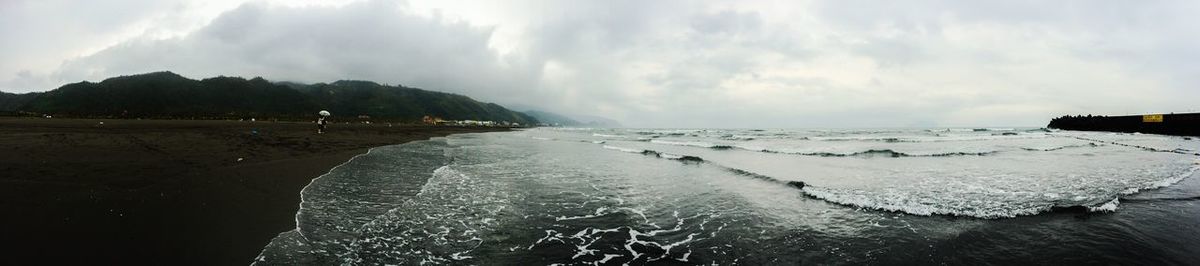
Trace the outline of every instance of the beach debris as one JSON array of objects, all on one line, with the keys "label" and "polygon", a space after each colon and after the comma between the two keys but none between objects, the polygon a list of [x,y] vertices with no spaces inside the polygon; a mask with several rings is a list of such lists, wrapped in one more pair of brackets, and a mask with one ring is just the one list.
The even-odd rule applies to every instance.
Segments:
[{"label": "beach debris", "polygon": [[245,159],[240,157],[236,159],[236,162],[240,162],[244,160]]}]

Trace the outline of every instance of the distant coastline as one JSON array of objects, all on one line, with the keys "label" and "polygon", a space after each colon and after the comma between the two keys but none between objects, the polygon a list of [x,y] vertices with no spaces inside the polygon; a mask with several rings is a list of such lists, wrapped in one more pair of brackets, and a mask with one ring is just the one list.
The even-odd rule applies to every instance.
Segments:
[{"label": "distant coastline", "polygon": [[1200,136],[1200,113],[1185,113],[1183,114],[1156,114],[1113,116],[1102,116],[1086,115],[1064,116],[1052,119],[1047,127],[1057,129],[1087,131],[1099,131],[1155,134],[1185,136]]}]

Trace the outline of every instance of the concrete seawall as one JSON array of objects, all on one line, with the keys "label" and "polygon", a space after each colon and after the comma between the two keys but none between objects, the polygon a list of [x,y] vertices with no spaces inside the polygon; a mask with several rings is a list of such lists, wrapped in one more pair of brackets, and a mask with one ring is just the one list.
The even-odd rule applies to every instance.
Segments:
[{"label": "concrete seawall", "polygon": [[1067,130],[1096,131],[1124,132],[1129,133],[1137,132],[1141,133],[1186,136],[1200,136],[1200,113],[1189,113],[1185,114],[1155,114],[1120,116],[1065,116],[1052,119],[1047,127],[1051,128]]}]

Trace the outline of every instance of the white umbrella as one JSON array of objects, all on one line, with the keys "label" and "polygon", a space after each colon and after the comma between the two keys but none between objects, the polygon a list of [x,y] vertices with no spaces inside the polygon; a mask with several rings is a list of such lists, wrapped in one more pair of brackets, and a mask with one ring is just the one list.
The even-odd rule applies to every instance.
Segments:
[{"label": "white umbrella", "polygon": [[319,115],[323,116],[327,116],[326,117],[331,115],[330,112],[326,111],[327,110],[323,110],[319,112]]}]

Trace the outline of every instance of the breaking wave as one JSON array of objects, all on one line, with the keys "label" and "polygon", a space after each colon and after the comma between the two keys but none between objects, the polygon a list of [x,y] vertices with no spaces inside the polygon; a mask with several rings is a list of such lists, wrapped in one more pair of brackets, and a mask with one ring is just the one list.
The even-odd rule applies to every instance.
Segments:
[{"label": "breaking wave", "polygon": [[[1046,212],[1068,210],[1085,210],[1089,212],[1109,212],[1116,211],[1119,201],[1119,195],[1084,197],[1046,201],[990,202],[986,204],[967,204],[965,200],[930,199],[924,196],[893,190],[886,190],[881,194],[863,190],[826,188],[814,186],[806,186],[802,189],[810,196],[830,202],[845,205],[877,210],[905,213],[919,215],[936,215],[965,216],[988,219],[1005,218],[1033,215]],[[1185,172],[1143,185],[1123,190],[1120,195],[1128,195],[1142,191],[1161,188],[1175,183],[1194,174],[1200,167],[1193,167]],[[1096,201],[1097,198],[1110,200]]]},{"label": "breaking wave", "polygon": [[790,154],[810,156],[831,157],[891,157],[895,158],[900,157],[939,157],[962,156],[984,156],[997,153],[997,151],[973,152],[951,152],[939,153],[913,154],[887,149],[870,149],[870,150],[846,153],[820,152],[783,152],[764,150],[766,152]]},{"label": "breaking wave", "polygon": [[[888,189],[877,191],[854,189],[843,189],[817,186],[801,181],[785,180],[761,174],[748,170],[730,167],[695,156],[664,153],[652,150],[627,148],[607,145],[603,148],[653,157],[680,161],[686,163],[700,163],[720,168],[737,175],[796,188],[806,197],[840,205],[867,209],[927,216],[935,215],[960,216],[987,219],[1010,218],[1033,215],[1049,212],[1112,212],[1117,210],[1120,201],[1118,195],[1129,195],[1142,191],[1156,189],[1172,185],[1194,174],[1200,168],[1199,164],[1184,172],[1138,186],[1127,188],[1115,195],[1083,197],[1077,196],[1073,198],[1041,201],[1012,201],[1000,200],[988,202],[981,202],[977,199],[961,198],[931,198],[922,191],[904,191]],[[854,156],[861,153],[882,154],[888,156],[899,156],[897,152],[888,150],[879,150],[831,156],[838,157]],[[959,194],[969,194],[977,192],[966,191]],[[953,193],[946,195],[957,195]]]},{"label": "breaking wave", "polygon": [[682,161],[683,162],[690,162],[694,163],[705,162],[702,158],[696,156],[684,155],[679,155],[675,154],[643,149],[636,149],[612,146],[605,145],[604,148],[614,150],[630,153],[640,154],[653,157],[660,158]]},{"label": "breaking wave", "polygon": [[1027,134],[1012,132],[983,135],[968,135],[940,134],[929,136],[853,136],[827,137],[809,137],[808,140],[821,141],[841,142],[846,141],[875,142],[896,143],[916,143],[939,142],[975,141],[996,140],[1031,139],[1047,138],[1050,135],[1040,134]]},{"label": "breaking wave", "polygon": [[622,138],[627,138],[626,136],[614,135],[609,134],[593,133],[592,136],[606,138],[619,138],[624,139]]},{"label": "breaking wave", "polygon": [[1162,198],[1126,198],[1122,200],[1129,202],[1155,202],[1178,201],[1193,201],[1200,200],[1200,196],[1193,196],[1189,197],[1184,197]]},{"label": "breaking wave", "polygon": [[1073,137],[1073,138],[1086,141],[1096,142],[1120,146],[1142,149],[1143,150],[1155,152],[1162,152],[1171,153],[1200,156],[1200,152],[1191,152],[1191,150],[1181,149],[1164,149],[1158,148],[1139,145],[1128,144],[1111,141],[1107,141],[1089,138],[1081,137]]},{"label": "breaking wave", "polygon": [[1092,142],[1087,143],[1089,144],[1070,145],[1066,145],[1048,148],[1021,147],[1021,149],[1028,151],[1053,151],[1071,148],[1094,147],[1103,146]]},{"label": "breaking wave", "polygon": [[701,142],[672,141],[655,139],[649,141],[653,143],[680,146],[685,146],[705,148],[716,150],[730,150],[735,149],[758,152],[769,153],[825,157],[891,157],[895,158],[902,157],[939,157],[962,156],[983,156],[995,154],[999,151],[962,152],[918,153],[902,152],[890,149],[871,149],[853,152],[815,152],[795,151],[777,150],[755,147],[750,147],[735,145],[725,145]]}]

